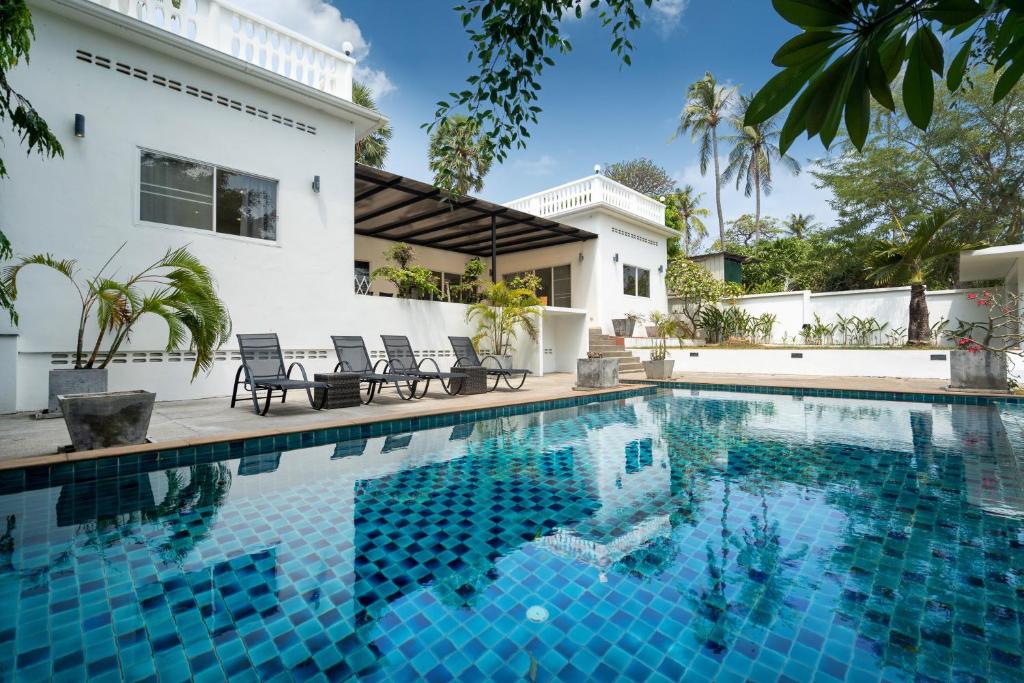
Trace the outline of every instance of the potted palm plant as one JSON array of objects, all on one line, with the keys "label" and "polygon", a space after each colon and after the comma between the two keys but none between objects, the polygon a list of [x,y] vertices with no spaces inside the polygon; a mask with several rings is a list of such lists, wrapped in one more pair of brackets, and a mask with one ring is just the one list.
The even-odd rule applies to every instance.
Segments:
[{"label": "potted palm plant", "polygon": [[482,300],[469,306],[466,312],[466,321],[477,325],[477,331],[473,338],[474,344],[485,349],[500,360],[503,367],[512,368],[512,353],[514,349],[514,343],[520,332],[524,332],[534,341],[538,336],[537,317],[540,313],[539,302],[535,293],[529,289],[515,288],[504,282],[486,283],[482,296]]},{"label": "potted palm plant", "polygon": [[619,337],[632,337],[635,329],[636,324],[644,321],[644,316],[638,313],[632,312],[627,312],[622,319],[613,319],[612,322],[615,335]]},{"label": "potted palm plant", "polygon": [[650,359],[642,362],[647,379],[671,379],[675,360],[668,358],[667,345],[667,338],[675,333],[676,320],[670,316],[654,312],[652,318],[656,342],[650,353]]},{"label": "potted palm plant", "polygon": [[[53,269],[67,278],[75,289],[81,302],[73,369],[50,370],[50,412],[63,415],[76,450],[139,443],[144,440],[156,394],[143,391],[106,393],[108,367],[141,318],[150,313],[163,319],[168,329],[167,351],[179,350],[188,342],[188,350],[196,354],[192,377],[212,367],[215,353],[231,335],[231,320],[224,304],[217,295],[215,282],[209,270],[186,248],[170,249],[160,258],[137,273],[122,280],[107,275],[107,270],[122,249],[123,244],[94,276],[80,280],[75,259],[60,260],[49,254],[39,254],[22,258],[4,270],[3,281],[13,300],[18,296],[17,279],[24,267],[38,265]],[[87,329],[92,319],[98,324],[95,339],[87,346]]]}]

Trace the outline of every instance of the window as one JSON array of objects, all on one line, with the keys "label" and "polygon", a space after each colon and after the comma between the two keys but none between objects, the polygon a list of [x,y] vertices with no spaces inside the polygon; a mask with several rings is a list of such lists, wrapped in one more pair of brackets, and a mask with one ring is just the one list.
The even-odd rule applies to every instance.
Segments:
[{"label": "window", "polygon": [[140,159],[140,220],[168,225],[180,226],[272,241],[276,239],[276,202],[277,182],[207,164],[150,151],[143,150]]},{"label": "window", "polygon": [[355,293],[360,294],[369,294],[370,286],[370,262],[357,260],[354,263],[354,281]]},{"label": "window", "polygon": [[506,282],[529,273],[534,273],[540,278],[541,288],[537,295],[547,297],[550,306],[571,308],[572,302],[571,269],[570,265],[562,265],[512,273],[505,273],[502,278]]},{"label": "window", "polygon": [[644,297],[650,297],[650,270],[628,265],[623,265],[623,291],[625,295]]}]

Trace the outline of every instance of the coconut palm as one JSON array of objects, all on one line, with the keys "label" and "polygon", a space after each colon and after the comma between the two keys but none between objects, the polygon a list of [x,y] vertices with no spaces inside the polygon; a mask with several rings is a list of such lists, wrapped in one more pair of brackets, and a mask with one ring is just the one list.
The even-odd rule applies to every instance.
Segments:
[{"label": "coconut palm", "polygon": [[474,119],[459,115],[455,115],[445,119],[439,124],[431,136],[428,150],[429,168],[434,173],[435,185],[444,190],[451,196],[463,196],[472,191],[478,192],[482,189],[484,178],[489,171],[494,157],[493,146],[488,138],[481,134],[479,123]]},{"label": "coconut palm", "polygon": [[778,145],[780,129],[776,127],[774,117],[753,126],[744,125],[744,117],[751,101],[750,96],[741,96],[735,116],[731,117],[731,122],[737,133],[723,138],[733,145],[723,177],[727,181],[735,177],[737,190],[743,183],[745,196],[749,197],[753,194],[755,198],[755,222],[760,223],[762,194],[766,196],[772,192],[772,177],[773,163],[779,162],[790,170],[794,175],[800,172],[799,163],[792,157],[781,152]]},{"label": "coconut palm", "polygon": [[735,94],[735,89],[719,85],[711,73],[706,71],[705,77],[691,84],[688,89],[686,103],[679,117],[678,128],[672,139],[689,132],[693,140],[699,140],[699,161],[701,174],[706,175],[709,164],[713,161],[715,180],[715,196],[721,244],[725,244],[725,226],[721,198],[721,176],[718,151],[718,125],[729,116]]},{"label": "coconut palm", "polygon": [[930,343],[929,313],[927,305],[925,283],[927,276],[943,265],[943,261],[964,250],[977,248],[983,245],[966,243],[951,225],[957,214],[940,209],[918,221],[907,230],[899,219],[894,219],[897,230],[904,238],[898,243],[890,242],[874,254],[877,266],[869,276],[881,285],[908,283],[911,288],[908,317],[907,344],[921,346]]},{"label": "coconut palm", "polygon": [[[186,248],[170,249],[160,258],[137,273],[122,280],[115,280],[105,274],[107,268],[122,249],[123,244],[95,275],[80,282],[77,277],[77,261],[70,259],[60,260],[49,254],[39,254],[22,258],[4,270],[3,281],[13,300],[18,296],[17,278],[23,268],[30,265],[41,265],[55,270],[66,277],[77,291],[81,304],[74,368],[105,368],[114,358],[119,348],[129,337],[134,327],[144,315],[153,314],[163,319],[168,329],[167,352],[178,350],[188,341],[188,350],[195,353],[193,380],[201,370],[212,368],[216,351],[229,339],[232,327],[231,319],[223,301],[219,298],[212,273]],[[91,317],[98,323],[98,332],[91,350],[85,348],[86,326]],[[110,338],[106,351],[101,355],[103,343],[109,333]]]},{"label": "coconut palm", "polygon": [[784,223],[784,228],[791,236],[801,240],[808,233],[815,229],[817,225],[812,214],[791,213]]},{"label": "coconut palm", "polygon": [[700,206],[705,193],[699,192],[691,185],[685,185],[667,197],[667,201],[674,207],[678,214],[681,231],[683,235],[683,243],[684,255],[689,256],[692,244],[701,240],[708,236],[708,230],[702,219],[710,216],[710,210]]},{"label": "coconut palm", "polygon": [[[355,145],[355,162],[376,168],[383,169],[389,152],[389,142],[393,134],[391,126],[386,124],[375,130],[362,139],[357,141]],[[356,104],[362,106],[375,112],[379,112],[371,91],[365,84],[358,82],[353,82],[352,93],[352,101]]]}]

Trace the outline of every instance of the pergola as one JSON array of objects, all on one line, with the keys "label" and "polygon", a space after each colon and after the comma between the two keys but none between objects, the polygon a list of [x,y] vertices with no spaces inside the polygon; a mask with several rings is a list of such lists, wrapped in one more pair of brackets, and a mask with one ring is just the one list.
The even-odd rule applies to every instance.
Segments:
[{"label": "pergola", "polygon": [[355,168],[355,234],[450,251],[482,258],[490,258],[492,277],[497,278],[497,256],[540,248],[595,239],[596,234],[474,197],[464,197],[449,201],[441,190],[429,184],[356,163]]}]

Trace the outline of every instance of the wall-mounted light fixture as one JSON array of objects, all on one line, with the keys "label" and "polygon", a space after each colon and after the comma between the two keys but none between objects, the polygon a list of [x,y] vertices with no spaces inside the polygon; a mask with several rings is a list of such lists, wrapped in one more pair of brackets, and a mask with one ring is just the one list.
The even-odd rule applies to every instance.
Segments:
[{"label": "wall-mounted light fixture", "polygon": [[312,189],[314,193],[319,193],[321,188],[320,177],[319,175],[315,175],[312,184]]},{"label": "wall-mounted light fixture", "polygon": [[619,261],[619,254],[617,253],[615,253],[613,257],[613,262],[618,263]]},{"label": "wall-mounted light fixture", "polygon": [[584,256],[583,252],[579,252],[578,257],[579,262],[583,263],[582,262],[584,261]]},{"label": "wall-mounted light fixture", "polygon": [[664,272],[664,265],[662,264],[660,264],[658,268],[658,270],[659,274],[665,273]]},{"label": "wall-mounted light fixture", "polygon": [[85,138],[85,116],[82,114],[75,114],[74,129],[74,133],[76,137],[81,138]]}]

